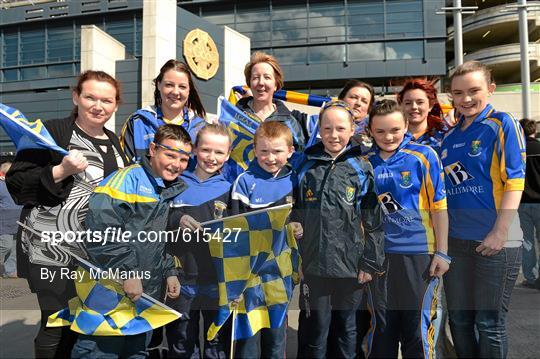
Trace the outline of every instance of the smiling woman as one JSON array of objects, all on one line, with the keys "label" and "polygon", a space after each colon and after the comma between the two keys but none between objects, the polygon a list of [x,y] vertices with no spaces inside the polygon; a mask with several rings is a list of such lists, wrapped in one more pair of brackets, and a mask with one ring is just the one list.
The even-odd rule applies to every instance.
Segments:
[{"label": "smiling woman", "polygon": [[33,229],[32,233],[25,231],[19,232],[18,245],[18,275],[27,278],[30,287],[37,295],[41,312],[41,325],[35,340],[35,357],[69,357],[75,336],[69,327],[55,328],[45,328],[48,316],[67,306],[68,300],[75,296],[73,281],[56,274],[49,280],[42,273],[57,273],[72,269],[70,253],[86,257],[85,243],[72,242],[55,245],[44,241],[37,233],[48,231],[66,233],[83,231],[89,196],[96,185],[106,176],[127,164],[116,135],[103,127],[117,109],[120,99],[120,86],[112,76],[100,71],[87,71],[80,75],[72,94],[74,108],[70,117],[43,123],[59,147],[70,150],[68,155],[63,157],[58,153],[43,149],[32,149],[19,151],[11,168],[6,177],[6,182],[11,195],[18,204],[26,205],[20,220],[28,227]]},{"label": "smiling woman", "polygon": [[154,80],[154,105],[145,107],[138,110],[130,116],[124,125],[121,134],[121,144],[128,158],[137,161],[146,155],[150,144],[153,140],[154,134],[161,125],[172,124],[182,126],[190,135],[192,142],[194,142],[198,131],[204,126],[206,113],[196,88],[190,71],[185,63],[171,59],[162,66],[158,75]]}]

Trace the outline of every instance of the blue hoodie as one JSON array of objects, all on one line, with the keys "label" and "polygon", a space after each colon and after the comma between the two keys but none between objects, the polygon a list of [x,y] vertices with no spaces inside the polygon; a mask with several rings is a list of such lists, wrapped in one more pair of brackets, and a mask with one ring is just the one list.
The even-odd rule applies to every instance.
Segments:
[{"label": "blue hoodie", "polygon": [[[229,200],[231,184],[219,173],[203,181],[196,176],[194,171],[185,171],[180,177],[188,186],[186,190],[178,196],[174,198],[169,215],[168,230],[175,230],[179,228],[180,218],[184,215],[189,215],[199,222],[203,222],[215,219],[216,208],[222,204],[226,206],[225,210],[220,213],[223,218],[229,215]],[[216,274],[212,262],[207,242],[204,241],[202,237],[198,237],[196,233],[192,233],[187,230],[183,230],[176,243],[170,243],[168,248],[169,252],[177,257],[182,265],[181,274],[182,284],[206,284],[217,283]]]}]

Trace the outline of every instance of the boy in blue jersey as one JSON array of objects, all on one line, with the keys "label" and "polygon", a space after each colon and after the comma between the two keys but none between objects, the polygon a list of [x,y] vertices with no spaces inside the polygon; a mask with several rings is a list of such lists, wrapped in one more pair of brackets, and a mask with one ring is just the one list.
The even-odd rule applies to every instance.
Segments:
[{"label": "boy in blue jersey", "polygon": [[[172,256],[165,254],[165,242],[148,242],[140,240],[147,232],[165,230],[170,201],[186,188],[185,182],[176,179],[186,168],[190,157],[191,145],[189,134],[180,126],[164,125],[159,128],[149,149],[149,156],[145,156],[139,164],[135,164],[115,172],[102,181],[90,198],[86,222],[86,227],[90,230],[104,233],[111,228],[120,228],[125,235],[129,230],[131,237],[124,237],[127,241],[88,242],[86,247],[91,261],[103,270],[118,270],[121,275],[130,278],[123,281],[123,291],[134,302],[140,298],[143,292],[158,300],[163,300],[163,281],[166,281],[167,296],[171,298],[179,297],[180,287]],[[123,336],[96,336],[80,335],[71,353],[73,358],[94,358],[98,357],[123,358],[143,358],[148,356],[147,348],[152,331],[143,334]]]},{"label": "boy in blue jersey", "polygon": [[[288,162],[294,151],[292,132],[285,124],[275,121],[262,123],[255,132],[254,141],[254,149],[256,160],[252,161],[248,169],[237,178],[231,191],[232,209],[233,214],[244,213],[258,209],[292,203],[293,189],[296,183],[296,176],[291,166]],[[286,320],[280,328],[264,328],[250,338],[237,341],[236,346],[235,357],[242,358],[284,358],[286,350],[286,331],[287,325]],[[296,230],[295,235],[301,234]],[[259,341],[261,350],[259,354]]]},{"label": "boy in blue jersey", "polygon": [[496,111],[488,102],[488,98],[496,89],[487,66],[471,60],[456,68],[451,78],[451,92],[455,107],[461,115],[459,122],[444,138],[441,149],[441,159],[444,167],[449,217],[449,254],[453,259],[452,267],[445,276],[445,289],[449,311],[449,320],[456,352],[459,357],[480,357],[505,358],[508,350],[506,328],[506,317],[512,290],[519,272],[521,253],[522,235],[516,213],[524,187],[525,165],[525,140],[519,124],[510,114]]},{"label": "boy in blue jersey", "polygon": [[435,346],[434,338],[436,330],[433,322],[436,312],[439,282],[432,277],[441,277],[448,270],[450,262],[447,251],[448,220],[442,166],[436,152],[430,147],[412,142],[413,137],[407,130],[407,122],[397,103],[391,100],[381,100],[370,113],[369,130],[376,143],[367,157],[373,166],[377,193],[385,214],[384,224],[386,260],[385,275],[378,279],[377,288],[383,288],[376,303],[378,320],[369,357],[382,358],[397,357],[400,341],[402,356],[408,358],[433,357]]},{"label": "boy in blue jersey", "polygon": [[[354,134],[353,113],[344,101],[334,101],[325,105],[319,116],[321,141],[305,151],[306,161],[300,168],[294,216],[304,229],[304,235],[299,244],[302,260],[303,282],[300,303],[298,358],[356,357],[356,322],[355,315],[362,296],[363,284],[369,282],[374,274],[381,272],[384,258],[383,244],[384,238],[381,222],[382,211],[375,192],[372,168],[369,162],[361,158],[361,146],[351,146],[351,139]],[[331,321],[334,329],[329,337],[329,330]],[[328,338],[331,344],[327,348]]]},{"label": "boy in blue jersey", "polygon": [[189,358],[193,357],[216,358],[225,358],[228,354],[227,348],[230,339],[224,329],[211,341],[205,340],[203,347],[199,342],[199,320],[202,313],[205,334],[217,313],[218,301],[217,277],[208,246],[208,239],[203,237],[203,230],[199,223],[227,216],[231,184],[223,176],[220,171],[230,154],[231,140],[230,133],[224,126],[216,124],[207,124],[197,134],[194,151],[197,162],[196,169],[182,173],[181,178],[188,185],[188,189],[174,199],[169,216],[169,230],[176,230],[180,226],[179,241],[169,244],[168,251],[179,259],[181,265],[179,279],[182,286],[180,298],[171,301],[170,305],[183,314],[183,317],[167,325],[166,332],[169,349],[168,358]]}]

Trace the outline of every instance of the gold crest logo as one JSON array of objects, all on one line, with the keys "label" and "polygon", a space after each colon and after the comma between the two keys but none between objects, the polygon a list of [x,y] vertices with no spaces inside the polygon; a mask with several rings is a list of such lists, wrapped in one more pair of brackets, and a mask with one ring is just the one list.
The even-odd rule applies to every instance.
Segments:
[{"label": "gold crest logo", "polygon": [[183,42],[183,54],[191,71],[198,77],[205,80],[208,80],[216,74],[219,67],[219,54],[215,43],[208,33],[200,29],[194,29],[187,34]]}]

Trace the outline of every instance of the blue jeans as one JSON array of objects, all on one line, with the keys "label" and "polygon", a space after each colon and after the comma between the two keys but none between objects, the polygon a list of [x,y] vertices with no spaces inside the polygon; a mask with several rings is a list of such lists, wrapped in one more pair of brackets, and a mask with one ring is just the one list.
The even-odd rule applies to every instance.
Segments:
[{"label": "blue jeans", "polygon": [[15,234],[2,234],[0,237],[0,257],[1,261],[4,266],[4,275],[9,275],[17,273],[16,264],[16,255]]},{"label": "blue jeans", "polygon": [[458,357],[506,358],[508,351],[508,341],[506,329],[506,319],[512,291],[519,272],[521,257],[521,248],[504,248],[498,253],[492,256],[482,256],[474,250],[481,242],[449,238],[449,254],[452,258],[452,263],[444,278],[444,285],[447,301],[450,327],[456,351]]},{"label": "blue jeans", "polygon": [[538,270],[537,263],[540,263],[540,254],[538,258],[535,249],[536,242],[540,243],[540,203],[521,203],[518,210],[522,230],[524,236],[523,251],[522,266],[524,278],[529,282],[534,282],[538,277],[538,271],[535,275],[535,270]]}]

